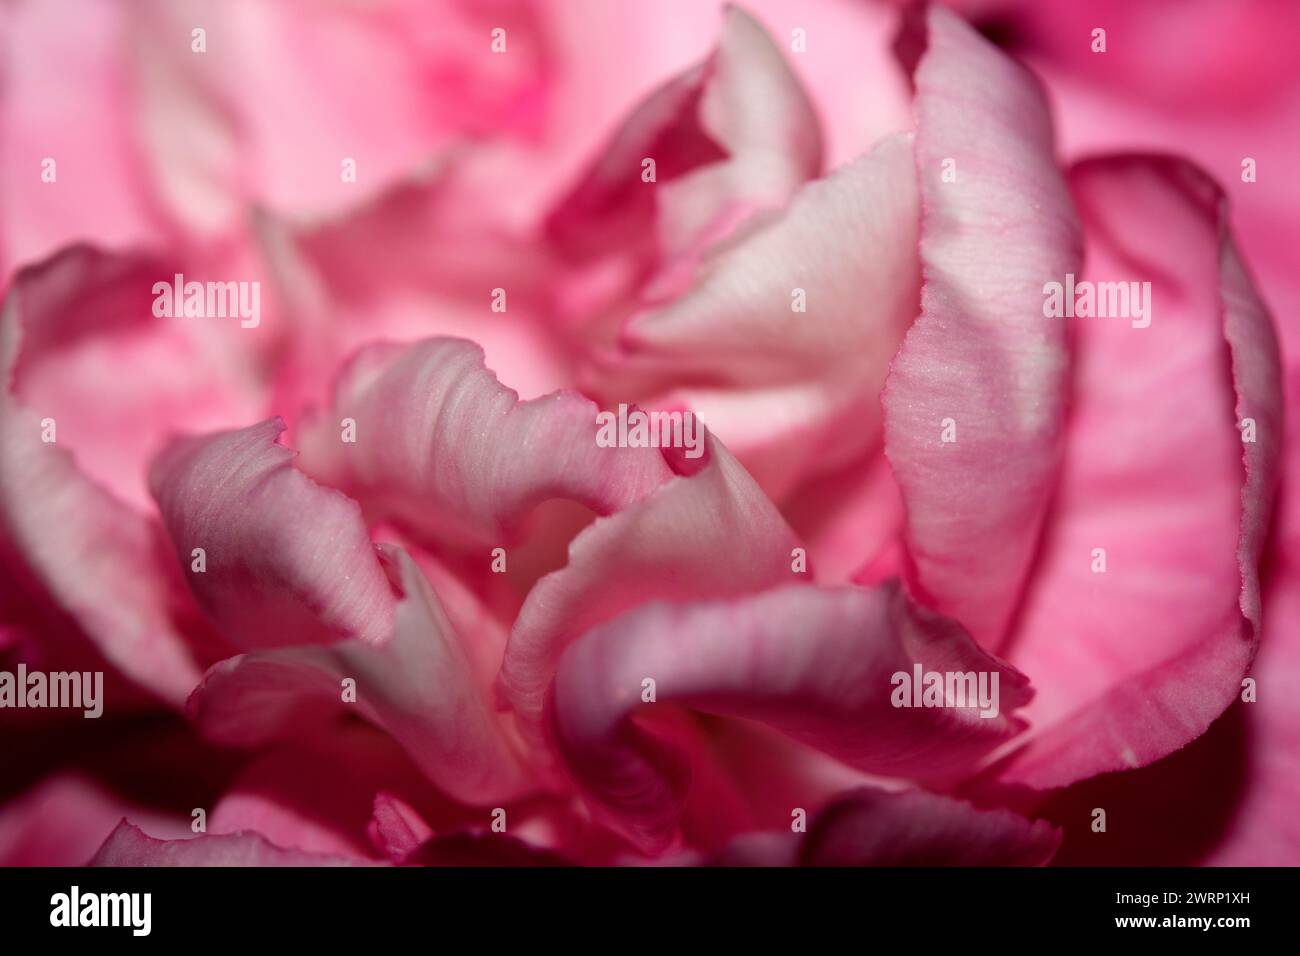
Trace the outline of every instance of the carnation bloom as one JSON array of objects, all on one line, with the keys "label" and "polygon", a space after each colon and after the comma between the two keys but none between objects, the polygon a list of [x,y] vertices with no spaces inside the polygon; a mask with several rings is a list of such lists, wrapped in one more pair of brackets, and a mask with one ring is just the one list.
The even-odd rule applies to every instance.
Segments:
[{"label": "carnation bloom", "polygon": [[[1233,798],[1207,807],[1193,858],[1209,862],[1296,862],[1300,841],[1283,799],[1294,774],[1295,524],[1282,416],[1293,367],[1233,232],[1221,174],[1137,140],[1076,158],[1064,53],[1033,73],[949,8],[765,2],[756,8],[630,4],[613,23],[600,2],[448,4],[437,28],[421,3],[330,9],[239,0],[210,13],[171,3],[93,5],[93,22],[54,20],[80,3],[16,4],[0,13],[8,82],[0,93],[6,292],[0,323],[0,671],[104,672],[104,720],[34,706],[0,710],[10,783],[0,797],[0,862],[81,864],[1037,864],[1095,854],[1096,812],[1201,787],[1226,752],[1238,761]],[[87,91],[86,125],[53,125],[44,107]],[[1135,862],[1169,861],[1163,842],[1132,840]],[[79,69],[55,74],[46,55],[67,46]],[[962,10],[996,36],[986,9]]]}]

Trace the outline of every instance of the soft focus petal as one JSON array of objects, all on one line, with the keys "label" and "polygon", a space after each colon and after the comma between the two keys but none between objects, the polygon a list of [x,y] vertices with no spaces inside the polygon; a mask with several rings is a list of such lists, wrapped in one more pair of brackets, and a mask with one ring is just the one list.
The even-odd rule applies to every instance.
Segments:
[{"label": "soft focus petal", "polygon": [[185,839],[163,840],[155,839],[124,819],[99,849],[89,865],[101,867],[156,867],[179,866],[264,867],[343,866],[355,864],[346,858],[283,849],[274,845],[258,834],[251,832],[223,835],[208,835]]},{"label": "soft focus petal", "polygon": [[[255,745],[317,725],[352,709],[393,736],[430,780],[451,797],[475,804],[521,792],[529,787],[502,720],[490,707],[485,693],[475,682],[466,655],[431,589],[408,556],[397,550],[389,557],[403,590],[392,631],[377,643],[349,640],[323,646],[306,646],[255,652],[223,662],[210,670],[190,701],[191,714],[203,732],[212,739],[229,744]],[[355,702],[344,702],[344,680],[355,682]]]},{"label": "soft focus petal", "polygon": [[495,221],[490,214],[501,186],[492,176],[485,185],[473,180],[483,166],[478,154],[458,155],[431,170],[412,174],[372,200],[330,217],[301,225],[267,213],[258,218],[257,243],[286,308],[285,351],[277,380],[276,408],[291,416],[303,405],[318,406],[332,398],[331,386],[341,363],[365,346],[378,342],[412,342],[438,335],[471,339],[484,349],[487,365],[527,399],[570,385],[570,360],[548,320],[555,262],[542,244]]},{"label": "soft focus petal", "polygon": [[213,430],[243,424],[259,411],[262,388],[250,366],[248,348],[256,342],[237,320],[156,315],[156,282],[172,286],[176,274],[188,266],[150,256],[106,253],[88,246],[74,246],[22,274],[13,288],[22,329],[22,348],[16,357],[10,384],[18,401],[57,421],[59,442],[73,449],[79,470],[129,505],[149,513],[153,510],[146,479],[147,464],[176,430]]},{"label": "soft focus petal", "polygon": [[[47,3],[5,4],[0,11],[0,40],[4,41],[5,59],[0,87],[0,209],[0,263],[7,278],[14,268],[39,260],[67,243],[90,238],[108,244],[126,244],[159,237],[163,231],[150,205],[147,185],[140,176],[130,123],[128,82],[119,53],[127,41],[127,8],[123,5],[54,0]],[[42,180],[52,159],[53,181]]]},{"label": "soft focus petal", "polygon": [[70,771],[55,775],[0,807],[0,866],[81,866],[89,861],[106,837],[125,816],[146,826],[153,832],[176,838],[190,833],[189,820],[140,806],[83,775]]},{"label": "soft focus petal", "polygon": [[379,852],[368,831],[379,791],[403,794],[431,813],[441,813],[443,808],[434,802],[435,792],[395,742],[373,728],[359,722],[331,729],[327,735],[264,750],[235,778],[209,813],[206,830],[210,835],[255,831],[279,847],[364,860],[378,858]]},{"label": "soft focus petal", "polygon": [[64,308],[88,307],[67,284],[91,270],[90,289],[100,289],[101,267],[113,276],[116,267],[97,259],[88,264],[81,253],[76,252],[19,275],[6,297],[0,322],[0,364],[5,382],[0,407],[0,555],[5,569],[4,603],[25,606],[40,623],[40,640],[48,643],[67,630],[84,637],[103,658],[141,687],[177,705],[197,680],[198,671],[186,639],[171,616],[176,607],[174,579],[160,548],[156,528],[152,521],[83,473],[73,455],[59,443],[59,420],[22,404],[11,391],[28,337],[40,340],[72,332],[62,321]]},{"label": "soft focus petal", "polygon": [[[419,0],[388,0],[366,5],[318,5],[306,0],[232,0],[215,7],[197,0],[148,0],[131,5],[136,44],[132,57],[145,154],[166,196],[193,227],[212,226],[221,207],[195,208],[195,196],[216,187],[237,200],[262,203],[297,216],[317,215],[369,196],[463,137],[487,133],[527,135],[540,119],[546,82],[546,53],[536,5],[529,0],[500,0],[489,5]],[[509,55],[492,54],[492,29],[506,29]],[[191,29],[205,28],[205,52],[193,53]],[[355,177],[350,181],[341,175],[345,158],[355,162]]]},{"label": "soft focus petal", "polygon": [[[907,537],[916,593],[936,609],[962,622],[980,642],[992,647],[1002,637],[1028,571],[1056,475],[1063,431],[1068,365],[1064,323],[1043,317],[1043,285],[1077,270],[1080,254],[1078,225],[1053,154],[1052,127],[1046,104],[1035,80],[949,12],[935,7],[928,16],[928,47],[916,71],[918,127],[916,149],[923,213],[921,230],[922,312],[895,360],[885,392],[886,447],[907,508]],[[944,181],[945,165],[952,161],[956,181]],[[955,440],[943,441],[948,428],[955,430]]]}]

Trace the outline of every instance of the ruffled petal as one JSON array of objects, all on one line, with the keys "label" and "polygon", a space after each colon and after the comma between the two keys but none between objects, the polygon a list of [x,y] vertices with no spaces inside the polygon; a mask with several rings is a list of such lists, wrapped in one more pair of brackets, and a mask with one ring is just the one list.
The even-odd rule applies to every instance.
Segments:
[{"label": "ruffled petal", "polygon": [[1080,255],[1079,228],[1062,175],[1055,164],[1050,113],[1035,80],[947,10],[935,6],[928,13],[928,47],[916,71],[918,127],[916,149],[923,212],[921,225],[922,311],[894,362],[885,391],[885,446],[907,508],[907,541],[914,572],[909,582],[920,599],[966,626],[977,640],[994,647],[1004,634],[1029,570],[1059,464],[1068,386],[1068,359],[1065,322],[1043,317],[1043,285],[1077,271]]},{"label": "ruffled petal", "polygon": [[501,184],[493,175],[478,183],[481,167],[472,153],[438,165],[436,171],[415,173],[374,199],[333,217],[302,225],[268,213],[259,217],[257,236],[287,318],[280,326],[287,340],[277,379],[276,408],[291,412],[329,403],[336,374],[346,358],[374,342],[408,343],[436,336],[470,338],[484,350],[488,366],[528,400],[571,384],[571,357],[548,324],[555,266],[552,255],[530,235],[495,222],[489,214]]},{"label": "ruffled petal", "polygon": [[316,644],[353,637],[377,643],[393,628],[394,596],[368,536],[357,504],[338,492],[317,485],[293,466],[293,453],[275,440],[285,426],[276,418],[242,430],[176,440],[159,455],[150,472],[151,486],[192,593],[225,637],[236,647],[251,648],[295,644]]},{"label": "ruffled petal", "polygon": [[[333,719],[351,709],[392,735],[429,779],[452,798],[477,804],[522,792],[532,787],[521,767],[502,719],[492,710],[437,599],[409,557],[394,548],[386,555],[403,590],[392,632],[376,643],[355,639],[322,646],[305,646],[254,652],[222,662],[210,670],[190,700],[191,716],[210,739],[233,745],[254,746]],[[343,700],[354,689],[354,700]]]},{"label": "ruffled petal", "polygon": [[[596,405],[573,393],[556,393],[524,403],[484,367],[482,349],[464,340],[438,338],[405,347],[375,345],[359,353],[339,379],[332,414],[317,419],[300,438],[305,469],[358,497],[373,518],[393,519],[433,539],[480,546],[507,544],[536,504],[555,497],[576,500],[599,514],[609,514],[640,498],[672,475],[658,448],[600,447]],[[341,441],[344,418],[355,423],[355,441]]]},{"label": "ruffled petal", "polygon": [[[644,849],[662,849],[671,842],[690,772],[678,755],[630,719],[640,710],[669,702],[716,714],[759,720],[859,768],[882,774],[940,780],[970,769],[976,760],[1023,729],[1024,722],[1010,714],[1031,697],[1026,678],[979,649],[956,624],[913,606],[895,585],[872,590],[784,587],[747,599],[678,605],[652,603],[594,629],[566,650],[555,679],[549,720],[559,751],[586,795],[611,824]],[[973,699],[951,701],[952,706],[915,707],[898,674],[912,681],[918,668],[923,672],[984,674],[987,709]],[[655,704],[642,705],[647,679],[653,681]]]},{"label": "ruffled petal", "polygon": [[1269,315],[1246,276],[1228,233],[1220,191],[1202,173],[1185,163],[1168,158],[1122,157],[1083,162],[1071,173],[1076,199],[1089,229],[1087,282],[1150,281],[1148,328],[1126,317],[1077,318],[1078,369],[1062,482],[1046,534],[1042,559],[1007,654],[1033,677],[1041,693],[1028,712],[1036,734],[1004,771],[1003,780],[1040,789],[1060,786],[1098,773],[1147,765],[1197,738],[1233,700],[1257,645],[1260,622],[1258,564],[1278,474],[1282,424],[1277,350]]},{"label": "ruffled petal", "polygon": [[648,497],[588,527],[570,543],[568,565],[538,581],[525,601],[510,636],[501,668],[501,687],[528,730],[540,721],[546,692],[563,649],[590,628],[648,600],[720,597],[746,594],[798,578],[794,570],[797,541],[780,514],[720,442],[707,435],[702,467],[693,474],[677,476]]},{"label": "ruffled petal", "polygon": [[726,242],[711,248],[678,298],[633,315],[623,331],[621,352],[608,358],[592,377],[597,391],[609,402],[634,400],[650,407],[688,407],[705,419],[774,498],[783,496],[801,477],[830,471],[863,455],[880,440],[880,395],[889,364],[917,310],[918,276],[915,249],[919,213],[910,136],[887,138],[870,153],[827,177],[804,185],[781,213],[755,217]]},{"label": "ruffled petal", "polygon": [[[636,269],[685,269],[704,246],[726,234],[755,209],[780,207],[798,184],[820,172],[821,136],[813,108],[783,57],[756,21],[737,7],[727,7],[719,47],[709,59],[659,88],[639,106],[574,190],[560,201],[546,223],[549,237],[557,247],[575,258],[601,258],[613,252],[631,258]],[[655,179],[643,181],[645,159],[655,162]]]}]

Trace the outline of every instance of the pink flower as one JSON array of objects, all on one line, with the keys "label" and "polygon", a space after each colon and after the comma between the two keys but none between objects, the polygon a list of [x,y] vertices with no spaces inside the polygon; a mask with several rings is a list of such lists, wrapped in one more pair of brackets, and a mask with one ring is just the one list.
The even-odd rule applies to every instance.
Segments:
[{"label": "pink flower", "polygon": [[[1041,81],[947,8],[761,3],[756,11],[630,4],[614,23],[601,3],[446,5],[436,22],[419,3],[336,10],[245,0],[210,9],[158,3],[103,5],[69,31],[51,3],[0,11],[0,38],[15,49],[0,96],[7,294],[0,322],[0,674],[104,672],[104,720],[42,705],[0,707],[8,786],[0,796],[0,859],[8,863],[197,864],[1032,864],[1094,857],[1092,809],[1197,793],[1234,753],[1236,800],[1202,807],[1198,842],[1127,841],[1128,862],[1296,863],[1300,847],[1284,797],[1293,780],[1297,660],[1294,496],[1284,450],[1284,350],[1234,237],[1224,190],[1192,160],[1129,148],[1062,163],[1055,140],[1077,101],[1054,112]],[[1033,20],[1048,83],[1095,65]],[[78,70],[56,75],[34,51],[75,50]],[[82,102],[86,123],[52,122],[51,104]],[[133,787],[166,764],[172,784]]]}]

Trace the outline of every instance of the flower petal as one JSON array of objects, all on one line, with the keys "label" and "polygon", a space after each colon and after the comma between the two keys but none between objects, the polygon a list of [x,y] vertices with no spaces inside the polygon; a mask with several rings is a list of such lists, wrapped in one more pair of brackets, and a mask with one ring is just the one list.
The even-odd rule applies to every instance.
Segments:
[{"label": "flower petal", "polygon": [[199,836],[191,839],[156,840],[123,819],[96,853],[89,865],[100,867],[218,866],[225,867],[273,867],[340,866],[357,865],[354,861],[344,858],[283,849],[274,845],[258,834],[250,831],[236,834]]},{"label": "flower petal", "polygon": [[188,641],[175,620],[175,578],[162,552],[154,523],[82,472],[72,454],[59,443],[58,420],[20,403],[10,389],[22,357],[23,339],[72,333],[60,324],[68,298],[113,285],[120,276],[120,265],[88,255],[82,249],[18,274],[5,301],[0,322],[0,367],[5,383],[0,403],[0,563],[4,566],[3,603],[30,608],[41,643],[48,644],[66,633],[82,636],[129,680],[178,707],[200,674]]},{"label": "flower petal", "polygon": [[[439,0],[390,0],[381,5],[317,7],[308,3],[235,2],[211,9],[200,0],[133,4],[131,59],[140,131],[154,178],[175,206],[212,192],[225,193],[224,216],[231,219],[254,202],[304,218],[339,209],[379,190],[464,137],[487,135],[528,136],[543,116],[550,65],[544,27],[531,0],[506,0],[487,8]],[[213,211],[184,208],[193,226],[221,225]],[[190,31],[196,23],[206,28],[207,47],[199,57],[190,50]],[[495,28],[507,31],[509,55],[490,55]],[[340,175],[344,159],[354,161],[352,179]],[[346,78],[337,69],[341,59],[351,64]]]},{"label": "flower petal", "polygon": [[[135,168],[139,158],[132,134],[119,53],[127,40],[127,8],[56,2],[37,5],[6,5],[0,12],[6,52],[5,81],[0,100],[0,206],[6,212],[0,223],[0,263],[7,278],[15,267],[43,258],[68,243],[91,238],[118,246],[159,238],[162,231]],[[54,159],[54,181],[39,182],[47,159]]]},{"label": "flower petal", "polygon": [[[465,340],[434,338],[404,347],[377,345],[363,350],[349,365],[338,382],[333,413],[308,425],[301,439],[305,468],[356,496],[375,519],[395,519],[433,538],[466,544],[506,544],[535,505],[554,497],[570,498],[606,515],[640,498],[672,475],[657,448],[600,448],[595,404],[571,393],[556,393],[524,403],[484,367],[482,349]],[[341,442],[338,421],[355,421],[355,442]]]},{"label": "flower petal", "polygon": [[[324,646],[305,646],[254,652],[222,662],[210,670],[190,700],[191,716],[210,739],[234,745],[258,745],[339,715],[351,708],[392,735],[429,779],[452,798],[476,804],[522,792],[529,787],[504,726],[474,680],[469,663],[437,599],[409,557],[394,548],[388,554],[405,596],[397,604],[395,626],[377,643],[351,639]],[[344,680],[355,681],[355,702],[344,703]]]},{"label": "flower petal", "polygon": [[623,332],[621,351],[593,373],[594,388],[608,402],[635,400],[651,407],[686,406],[702,416],[773,497],[783,497],[799,479],[853,461],[878,443],[881,416],[879,398],[889,364],[917,310],[918,275],[915,248],[918,214],[915,169],[909,135],[885,139],[872,152],[822,179],[804,185],[781,213],[754,217],[726,242],[709,249],[679,297],[631,316]]},{"label": "flower petal", "polygon": [[1031,821],[1005,809],[982,810],[948,797],[916,790],[891,793],[868,787],[840,798],[822,810],[811,824],[799,853],[799,864],[810,866],[1029,866],[1047,864],[1060,844],[1060,833],[1042,820]]},{"label": "flower petal", "polygon": [[390,858],[396,861],[404,858],[433,835],[432,829],[409,804],[386,792],[379,792],[375,797],[372,807],[373,816],[368,829],[372,842]]},{"label": "flower petal", "polygon": [[[1004,780],[1043,790],[1104,772],[1142,766],[1167,755],[1201,734],[1235,697],[1258,642],[1260,603],[1257,568],[1276,484],[1282,424],[1278,360],[1271,322],[1234,252],[1218,187],[1191,165],[1170,158],[1114,157],[1080,163],[1071,173],[1077,201],[1088,227],[1088,282],[1151,281],[1149,327],[1133,328],[1136,319],[1095,317],[1077,319],[1077,378],[1062,482],[1047,530],[1041,564],[1007,655],[1033,676],[1041,693],[1027,713],[1037,729],[1004,771]],[[1105,572],[1097,573],[1097,547],[1104,550]]]},{"label": "flower petal", "polygon": [[[1022,730],[1024,722],[1009,714],[1031,696],[1025,677],[980,650],[956,624],[913,606],[895,585],[869,590],[829,590],[790,586],[741,600],[647,605],[592,630],[566,650],[555,679],[550,719],[558,749],[585,793],[615,827],[644,849],[662,849],[671,842],[689,773],[677,754],[632,721],[642,702],[646,678],[654,681],[656,703],[672,702],[711,713],[759,720],[857,767],[878,773],[942,780],[970,767],[979,757]],[[978,705],[904,708],[893,699],[902,689],[894,675],[912,677],[917,666],[928,672],[978,672],[998,681],[996,713],[984,718]]]},{"label": "flower petal", "polygon": [[540,579],[528,596],[511,633],[501,668],[501,687],[528,730],[540,721],[545,695],[564,647],[589,629],[647,600],[719,597],[745,594],[794,579],[792,553],[798,542],[778,512],[719,441],[707,435],[703,468],[693,474],[677,476],[647,497],[589,526],[570,543],[568,565]]},{"label": "flower petal", "polygon": [[260,406],[263,396],[248,362],[249,333],[238,322],[206,321],[192,317],[155,315],[155,284],[172,285],[175,274],[191,267],[210,268],[212,263],[170,261],[143,255],[107,253],[88,246],[73,246],[23,273],[14,290],[22,332],[22,351],[16,355],[9,384],[17,401],[57,421],[58,442],[74,450],[79,470],[129,505],[146,512],[154,510],[145,478],[148,463],[177,429],[213,430],[247,422]]},{"label": "flower petal", "polygon": [[360,722],[335,727],[318,737],[266,749],[246,765],[224,791],[208,815],[207,833],[220,834],[254,831],[283,848],[365,860],[381,855],[368,834],[378,790],[398,791],[437,811],[436,793],[399,746],[380,731]]},{"label": "flower petal", "polygon": [[[1063,432],[1068,365],[1064,322],[1043,317],[1043,284],[1075,271],[1081,255],[1078,225],[1054,158],[1051,121],[1037,82],[951,13],[935,5],[928,14],[929,45],[916,71],[918,127],[916,149],[923,213],[921,230],[922,312],[895,359],[884,394],[886,448],[907,508],[907,541],[915,572],[909,581],[919,598],[962,623],[980,643],[996,647],[1020,596],[1057,471]],[[944,441],[945,428],[955,429],[955,441]],[[955,181],[945,181],[945,167],[955,173]]]},{"label": "flower petal", "polygon": [[[724,235],[755,209],[780,207],[798,184],[820,171],[821,135],[812,106],[783,57],[757,22],[737,7],[727,7],[719,46],[710,58],[661,87],[645,100],[615,135],[610,145],[570,194],[561,200],[547,222],[548,234],[557,247],[576,257],[599,257],[613,250],[643,261],[643,268],[690,261],[707,243]],[[643,159],[655,161],[655,179],[643,182]]]},{"label": "flower petal", "polygon": [[[150,483],[193,594],[224,636],[236,647],[251,648],[291,644],[315,644],[352,637],[376,643],[392,629],[394,597],[363,524],[359,507],[337,491],[318,486],[293,466],[293,453],[275,441],[285,425],[276,418],[241,430],[176,440],[159,455],[150,471]],[[204,569],[197,570],[196,548],[203,550]]]}]

